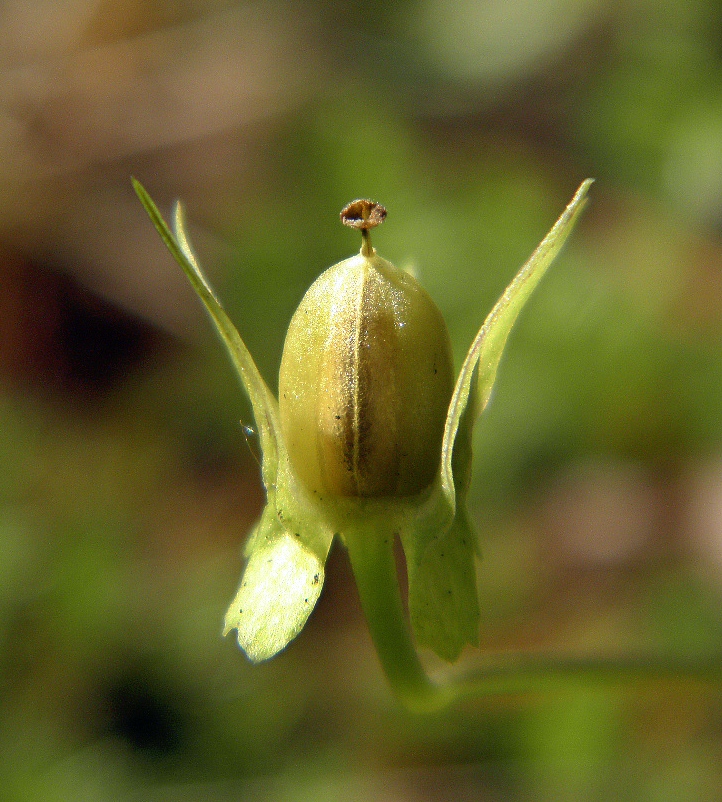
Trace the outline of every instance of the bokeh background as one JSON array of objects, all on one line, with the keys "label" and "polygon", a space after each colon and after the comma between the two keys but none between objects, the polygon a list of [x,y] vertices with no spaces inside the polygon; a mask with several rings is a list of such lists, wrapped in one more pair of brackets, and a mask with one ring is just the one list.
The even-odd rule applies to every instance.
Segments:
[{"label": "bokeh background", "polygon": [[[242,568],[241,545],[263,502],[254,437],[243,433],[252,415],[202,309],[132,194],[129,175],[138,176],[165,211],[181,196],[200,257],[265,376],[275,385],[285,328],[306,287],[324,268],[358,250],[355,234],[338,225],[338,210],[354,197],[371,196],[390,209],[374,243],[385,258],[415,269],[448,318],[458,363],[494,301],[587,175],[597,178],[585,218],[513,331],[491,407],[478,426],[471,510],[481,539],[482,648],[617,653],[651,650],[704,654],[722,649],[722,10],[714,0],[414,0],[358,3],[200,0],[5,0],[0,3],[0,796],[10,802],[392,800],[716,800],[722,797],[722,706],[719,691],[686,683],[598,689],[573,685],[554,694],[469,702],[443,714],[418,719],[399,708],[384,681],[365,630],[343,548],[333,548],[323,598],[301,637],[272,662],[253,668],[219,629]],[[468,649],[461,665],[472,667],[479,653]]]}]

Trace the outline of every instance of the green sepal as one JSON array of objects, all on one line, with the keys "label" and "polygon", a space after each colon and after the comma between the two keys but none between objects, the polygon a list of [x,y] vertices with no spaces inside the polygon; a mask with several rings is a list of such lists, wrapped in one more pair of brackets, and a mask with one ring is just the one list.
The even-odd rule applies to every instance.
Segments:
[{"label": "green sepal", "polygon": [[551,230],[507,288],[480,329],[462,365],[452,398],[445,427],[439,473],[432,493],[426,506],[426,522],[421,517],[416,526],[402,533],[409,575],[409,612],[417,642],[430,648],[443,659],[454,661],[465,645],[478,643],[479,610],[475,568],[477,540],[469,523],[465,507],[471,473],[473,425],[489,401],[502,354],[510,332],[520,312],[568,237],[584,206],[591,180],[586,180]]},{"label": "green sepal", "polygon": [[251,402],[263,456],[262,463],[262,476],[266,489],[275,484],[278,466],[278,453],[280,437],[280,428],[277,400],[266,384],[238,332],[218,300],[206,279],[190,246],[185,230],[181,205],[176,203],[174,218],[175,233],[171,231],[155,204],[141,184],[133,178],[133,186],[140,200],[169,251],[183,270],[209,314],[221,339],[225,345],[237,374]]},{"label": "green sepal", "polygon": [[267,504],[258,523],[248,538],[244,552],[247,561],[237,594],[226,615],[224,635],[236,627],[239,644],[253,662],[268,659],[284,648],[302,629],[320,594],[323,585],[325,561],[333,538],[333,530],[320,519],[316,510],[293,476],[281,435],[277,400],[264,381],[240,335],[222,307],[202,271],[189,243],[180,204],[176,204],[172,232],[143,186],[133,178],[135,191],[168,249],[183,270],[209,314],[221,339],[228,351],[237,374],[250,399],[262,449],[262,477],[267,493]]},{"label": "green sepal", "polygon": [[476,537],[468,521],[465,510],[460,508],[450,528],[433,536],[422,553],[420,561],[408,563],[410,620],[418,645],[429,647],[440,657],[450,662],[455,661],[466,644],[479,645],[479,610],[476,577]]},{"label": "green sepal", "polygon": [[324,568],[334,533],[333,528],[324,522],[290,472],[285,451],[282,447],[277,486],[267,489],[267,502],[260,520],[249,536],[244,551],[247,561],[237,593],[226,614],[223,634],[227,635],[232,629],[236,629],[238,643],[251,661],[259,662],[273,657],[301,632],[320,595],[324,580]]},{"label": "green sepal", "polygon": [[284,648],[303,628],[320,595],[324,579],[324,564],[279,522],[274,505],[268,504],[252,535],[252,549],[236,595],[225,617],[224,635],[236,628],[239,644],[252,662],[259,662],[271,658]]},{"label": "green sepal", "polygon": [[[512,281],[486,319],[473,342],[462,365],[449,409],[442,446],[442,457],[440,469],[441,486],[452,507],[456,506],[455,476],[456,464],[452,464],[457,435],[463,418],[465,426],[472,428],[476,419],[484,411],[492,392],[498,367],[509,335],[520,312],[566,241],[585,205],[588,190],[594,179],[587,179],[582,183],[572,200],[550,231]],[[470,400],[473,401],[469,417],[464,415]]]}]

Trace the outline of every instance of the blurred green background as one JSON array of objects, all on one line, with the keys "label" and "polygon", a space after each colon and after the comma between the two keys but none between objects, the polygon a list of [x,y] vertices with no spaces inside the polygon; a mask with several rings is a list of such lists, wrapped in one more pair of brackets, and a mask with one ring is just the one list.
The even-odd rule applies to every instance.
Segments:
[{"label": "blurred green background", "polygon": [[[4,0],[0,9],[0,796],[10,802],[250,800],[402,800],[719,800],[722,796],[722,704],[718,691],[685,683],[600,690],[573,686],[559,694],[466,703],[444,714],[418,719],[398,707],[384,681],[365,630],[343,548],[334,547],[322,600],[302,635],[278,659],[254,668],[219,630],[242,568],[241,543],[264,502],[252,436],[246,443],[239,420],[251,424],[251,414],[203,311],[133,195],[128,176],[137,175],[164,210],[183,197],[200,257],[264,374],[274,385],[286,326],[305,289],[324,268],[358,250],[356,235],[338,225],[338,210],[352,198],[369,196],[387,205],[390,218],[373,240],[380,253],[400,266],[413,266],[448,318],[458,364],[493,302],[587,176],[597,178],[585,218],[513,332],[492,405],[478,426],[471,507],[485,559],[479,564],[483,648],[618,653],[644,649],[707,653],[722,649],[722,9],[713,0],[410,0],[388,3],[46,0]],[[468,649],[461,664],[472,667],[479,653]]]}]

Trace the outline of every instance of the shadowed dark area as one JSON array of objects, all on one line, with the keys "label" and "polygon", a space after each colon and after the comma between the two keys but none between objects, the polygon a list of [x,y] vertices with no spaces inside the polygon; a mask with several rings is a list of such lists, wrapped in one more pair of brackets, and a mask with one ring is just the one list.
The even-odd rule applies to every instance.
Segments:
[{"label": "shadowed dark area", "polygon": [[173,339],[157,328],[84,287],[70,275],[46,264],[8,260],[5,265],[6,294],[1,306],[4,313],[0,330],[3,334],[0,359],[6,370],[18,380],[28,383],[42,392],[59,394],[70,401],[99,402],[126,382],[129,376],[141,370],[149,371],[154,361],[168,354]]},{"label": "shadowed dark area", "polygon": [[186,729],[191,725],[183,711],[186,700],[173,695],[165,680],[143,671],[127,672],[107,689],[106,708],[108,733],[125,741],[136,750],[152,758],[161,758],[179,754],[187,743]]}]

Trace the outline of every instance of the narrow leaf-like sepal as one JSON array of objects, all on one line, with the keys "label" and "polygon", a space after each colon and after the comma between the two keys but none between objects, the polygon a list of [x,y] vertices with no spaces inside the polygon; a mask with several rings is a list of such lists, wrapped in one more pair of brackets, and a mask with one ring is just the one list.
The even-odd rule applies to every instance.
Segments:
[{"label": "narrow leaf-like sepal", "polygon": [[[237,628],[239,644],[253,662],[268,659],[284,648],[302,629],[320,594],[324,578],[324,565],[333,535],[309,516],[289,470],[285,447],[281,436],[277,401],[264,381],[240,335],[222,307],[201,269],[185,230],[182,207],[176,203],[172,232],[143,186],[133,178],[135,191],[168,249],[182,269],[208,312],[221,339],[226,347],[237,374],[251,401],[262,450],[262,476],[267,492],[267,504],[260,520],[248,541],[245,552],[247,561],[237,594],[226,615],[224,633]],[[293,524],[293,532],[287,529],[289,521]]]},{"label": "narrow leaf-like sepal", "polygon": [[267,488],[275,483],[278,467],[278,446],[280,426],[278,420],[278,404],[262,377],[240,335],[217,299],[199,266],[190,246],[183,224],[182,208],[177,204],[175,215],[176,234],[172,232],[143,186],[133,178],[134,189],[169,251],[183,270],[209,314],[221,339],[226,347],[239,378],[250,399],[259,435],[263,456],[263,481]]},{"label": "narrow leaf-like sepal", "polygon": [[584,205],[591,180],[587,180],[581,186],[563,214],[502,295],[477,335],[464,361],[457,381],[446,421],[439,474],[430,506],[442,522],[445,509],[450,526],[438,528],[420,525],[402,534],[408,565],[410,618],[418,642],[430,648],[444,659],[455,661],[465,644],[477,644],[479,613],[475,569],[476,540],[467,519],[466,502],[471,472],[473,424],[488,403],[507,338],[521,310],[568,237]]},{"label": "narrow leaf-like sepal", "polygon": [[471,426],[487,405],[493,388],[499,363],[509,334],[520,312],[570,234],[585,204],[587,193],[593,181],[589,178],[583,182],[570,203],[547,235],[507,288],[485,321],[472,344],[461,368],[449,409],[442,448],[441,485],[451,504],[455,505],[454,474],[457,468],[452,463],[453,451],[461,420],[469,402],[473,403],[472,414],[466,417],[467,425]]}]

